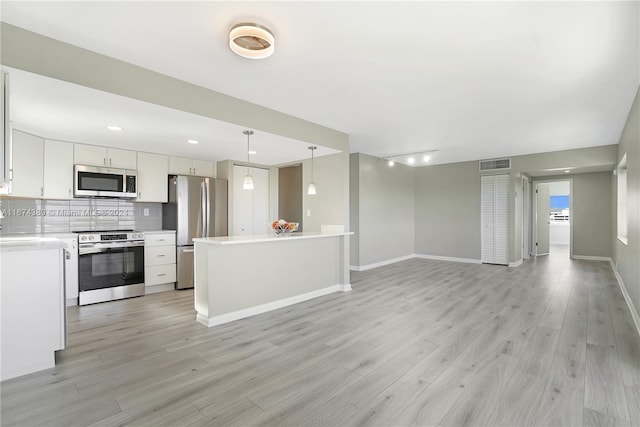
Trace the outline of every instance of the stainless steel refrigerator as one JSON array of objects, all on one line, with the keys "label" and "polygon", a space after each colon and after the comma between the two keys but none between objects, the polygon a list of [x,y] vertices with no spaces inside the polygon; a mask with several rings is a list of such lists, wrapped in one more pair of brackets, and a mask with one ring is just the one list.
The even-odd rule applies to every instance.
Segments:
[{"label": "stainless steel refrigerator", "polygon": [[228,198],[228,181],[221,179],[191,176],[169,176],[168,203],[163,203],[163,229],[176,230],[177,258],[177,276],[176,289],[194,288],[194,255],[193,238],[206,237],[226,236],[228,232],[227,210]]}]

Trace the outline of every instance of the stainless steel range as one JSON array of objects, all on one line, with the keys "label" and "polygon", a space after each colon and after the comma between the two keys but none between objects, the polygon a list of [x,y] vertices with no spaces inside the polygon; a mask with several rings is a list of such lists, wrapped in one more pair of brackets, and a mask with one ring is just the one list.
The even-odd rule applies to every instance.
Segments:
[{"label": "stainless steel range", "polygon": [[144,233],[131,230],[115,230],[113,231],[90,231],[78,233],[79,275],[79,305],[84,305],[144,295],[145,291],[144,278]]}]

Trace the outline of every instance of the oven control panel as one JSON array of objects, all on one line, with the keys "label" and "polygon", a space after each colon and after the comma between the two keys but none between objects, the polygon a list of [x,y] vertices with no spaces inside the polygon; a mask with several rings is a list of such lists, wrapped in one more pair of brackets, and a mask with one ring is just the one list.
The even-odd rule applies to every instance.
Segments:
[{"label": "oven control panel", "polygon": [[79,233],[79,243],[101,242],[124,241],[139,241],[144,240],[144,232],[98,232],[94,233]]}]

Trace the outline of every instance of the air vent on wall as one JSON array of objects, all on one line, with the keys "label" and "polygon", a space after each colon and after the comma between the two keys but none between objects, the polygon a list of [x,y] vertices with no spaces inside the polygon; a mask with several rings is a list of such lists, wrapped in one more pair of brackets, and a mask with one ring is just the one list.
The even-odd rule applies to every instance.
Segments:
[{"label": "air vent on wall", "polygon": [[506,170],[511,168],[511,158],[505,158],[502,159],[483,160],[479,162],[479,171],[483,171]]}]

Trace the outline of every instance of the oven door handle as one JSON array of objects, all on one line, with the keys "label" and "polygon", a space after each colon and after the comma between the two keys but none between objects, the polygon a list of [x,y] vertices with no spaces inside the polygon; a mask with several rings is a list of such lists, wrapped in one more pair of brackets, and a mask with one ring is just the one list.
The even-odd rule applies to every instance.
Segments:
[{"label": "oven door handle", "polygon": [[78,249],[79,255],[98,253],[104,252],[110,249],[115,249],[131,247],[140,247],[144,246],[144,242],[140,241],[141,242],[129,242],[107,243],[90,243],[80,244]]}]

